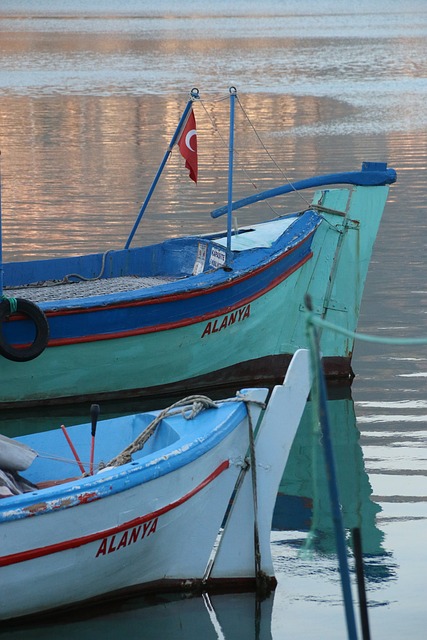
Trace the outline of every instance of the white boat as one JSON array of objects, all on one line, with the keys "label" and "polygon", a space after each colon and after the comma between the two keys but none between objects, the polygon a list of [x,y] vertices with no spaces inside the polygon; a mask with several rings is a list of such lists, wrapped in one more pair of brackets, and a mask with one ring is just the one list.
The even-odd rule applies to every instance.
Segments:
[{"label": "white boat", "polygon": [[[0,509],[0,619],[5,620],[35,615],[140,591],[151,592],[179,590],[195,592],[276,587],[270,548],[271,522],[277,491],[310,389],[309,354],[301,349],[294,355],[283,384],[275,387],[263,413],[267,389],[242,390],[235,398],[216,402],[194,395],[165,410],[99,421],[94,411],[92,423],[31,434],[0,441],[0,465],[4,481]],[[16,447],[14,463],[8,465],[10,450]]]}]

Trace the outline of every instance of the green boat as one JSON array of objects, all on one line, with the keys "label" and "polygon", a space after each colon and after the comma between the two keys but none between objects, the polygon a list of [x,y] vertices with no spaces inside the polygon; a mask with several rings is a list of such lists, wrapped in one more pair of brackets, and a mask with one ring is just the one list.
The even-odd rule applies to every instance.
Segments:
[{"label": "green boat", "polygon": [[[390,185],[396,180],[396,172],[383,162],[364,162],[362,170],[318,176],[278,187],[235,202],[232,198],[232,165],[230,161],[229,204],[211,213],[214,218],[227,214],[227,229],[220,233],[176,238],[149,246],[129,247],[163,166],[159,169],[124,249],[81,256],[2,264],[0,315],[0,406],[9,407],[113,398],[171,396],[192,389],[239,386],[246,383],[269,384],[280,382],[295,351],[306,346],[303,297],[309,292],[316,314],[350,331],[356,330],[366,276]],[[303,189],[315,194],[307,208],[263,222],[233,229],[232,211]],[[338,334],[323,335],[321,341],[326,377],[348,383],[354,375],[351,366],[353,340]],[[192,93],[164,160],[174,145],[182,140],[198,94]],[[194,128],[184,138],[195,149]],[[229,93],[233,113],[235,92]]]}]

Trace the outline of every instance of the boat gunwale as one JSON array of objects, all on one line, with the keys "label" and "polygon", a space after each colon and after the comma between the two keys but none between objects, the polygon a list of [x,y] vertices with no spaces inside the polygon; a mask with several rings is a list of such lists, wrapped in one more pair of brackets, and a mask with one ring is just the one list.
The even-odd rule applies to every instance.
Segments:
[{"label": "boat gunwale", "polygon": [[[285,257],[291,254],[311,238],[321,224],[322,219],[314,209],[308,209],[301,214],[308,214],[309,228],[300,230],[294,238],[284,246],[274,247],[286,237],[293,228],[294,222],[276,239],[271,248],[259,247],[236,252],[241,255],[249,252],[258,251],[267,253],[258,263],[251,267],[241,265],[235,270],[227,271],[222,268],[194,275],[182,276],[173,281],[144,288],[137,288],[126,291],[85,297],[68,298],[59,298],[54,300],[39,302],[38,305],[43,311],[48,316],[88,313],[100,310],[108,310],[125,306],[141,306],[184,299],[213,293],[218,290],[229,288],[264,271]],[[206,241],[207,237],[197,236],[189,236],[193,240],[199,238]],[[27,288],[23,286],[22,291],[24,297]],[[295,222],[300,220],[302,216],[296,216]],[[11,317],[11,321],[15,321],[19,316]],[[130,253],[139,249],[129,249]],[[264,223],[275,222],[271,220]]]},{"label": "boat gunwale", "polygon": [[[54,512],[102,499],[128,490],[174,472],[195,461],[222,443],[224,439],[238,428],[247,415],[246,403],[236,398],[233,402],[220,403],[217,408],[205,411],[201,426],[196,424],[190,432],[179,433],[173,425],[174,418],[180,419],[180,415],[164,418],[164,422],[179,435],[178,439],[162,448],[136,458],[125,464],[103,470],[93,475],[81,476],[63,483],[0,499],[0,524]],[[209,411],[222,412],[215,419],[217,423],[213,428],[206,415]],[[20,436],[15,439],[24,443],[30,440],[31,436]],[[113,422],[114,418],[99,423]],[[38,510],[30,508],[39,505]],[[251,390],[246,391],[248,397]],[[200,434],[195,430],[200,428]],[[82,428],[87,425],[78,425]]]}]

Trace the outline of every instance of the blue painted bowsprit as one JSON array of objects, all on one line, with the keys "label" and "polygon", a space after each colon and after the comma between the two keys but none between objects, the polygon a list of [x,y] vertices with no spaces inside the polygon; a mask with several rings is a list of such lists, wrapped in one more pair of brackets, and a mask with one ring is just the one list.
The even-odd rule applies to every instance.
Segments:
[{"label": "blue painted bowsprit", "polygon": [[[362,171],[356,172],[347,172],[330,174],[321,176],[317,176],[292,183],[287,183],[278,187],[261,192],[234,202],[231,207],[233,211],[254,203],[278,196],[293,192],[311,188],[322,187],[330,185],[345,184],[359,186],[379,186],[393,184],[396,180],[396,171],[391,168],[387,168],[387,163],[371,162],[362,162]],[[217,218],[228,212],[228,207],[223,206],[211,212],[212,218]]]}]

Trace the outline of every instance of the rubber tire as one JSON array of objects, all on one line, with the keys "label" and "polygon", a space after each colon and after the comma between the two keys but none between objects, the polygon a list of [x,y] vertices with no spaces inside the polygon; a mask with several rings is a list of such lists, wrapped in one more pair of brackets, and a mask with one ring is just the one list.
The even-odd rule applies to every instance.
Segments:
[{"label": "rubber tire", "polygon": [[[42,353],[48,344],[49,334],[49,327],[47,319],[44,313],[38,306],[31,302],[21,298],[16,298],[16,310],[12,315],[10,304],[7,299],[3,299],[0,303],[0,354],[11,361],[20,362],[25,362],[36,358]],[[16,348],[6,342],[3,333],[2,322],[15,313],[26,316],[32,320],[36,329],[36,335],[32,344],[24,348]]]}]

